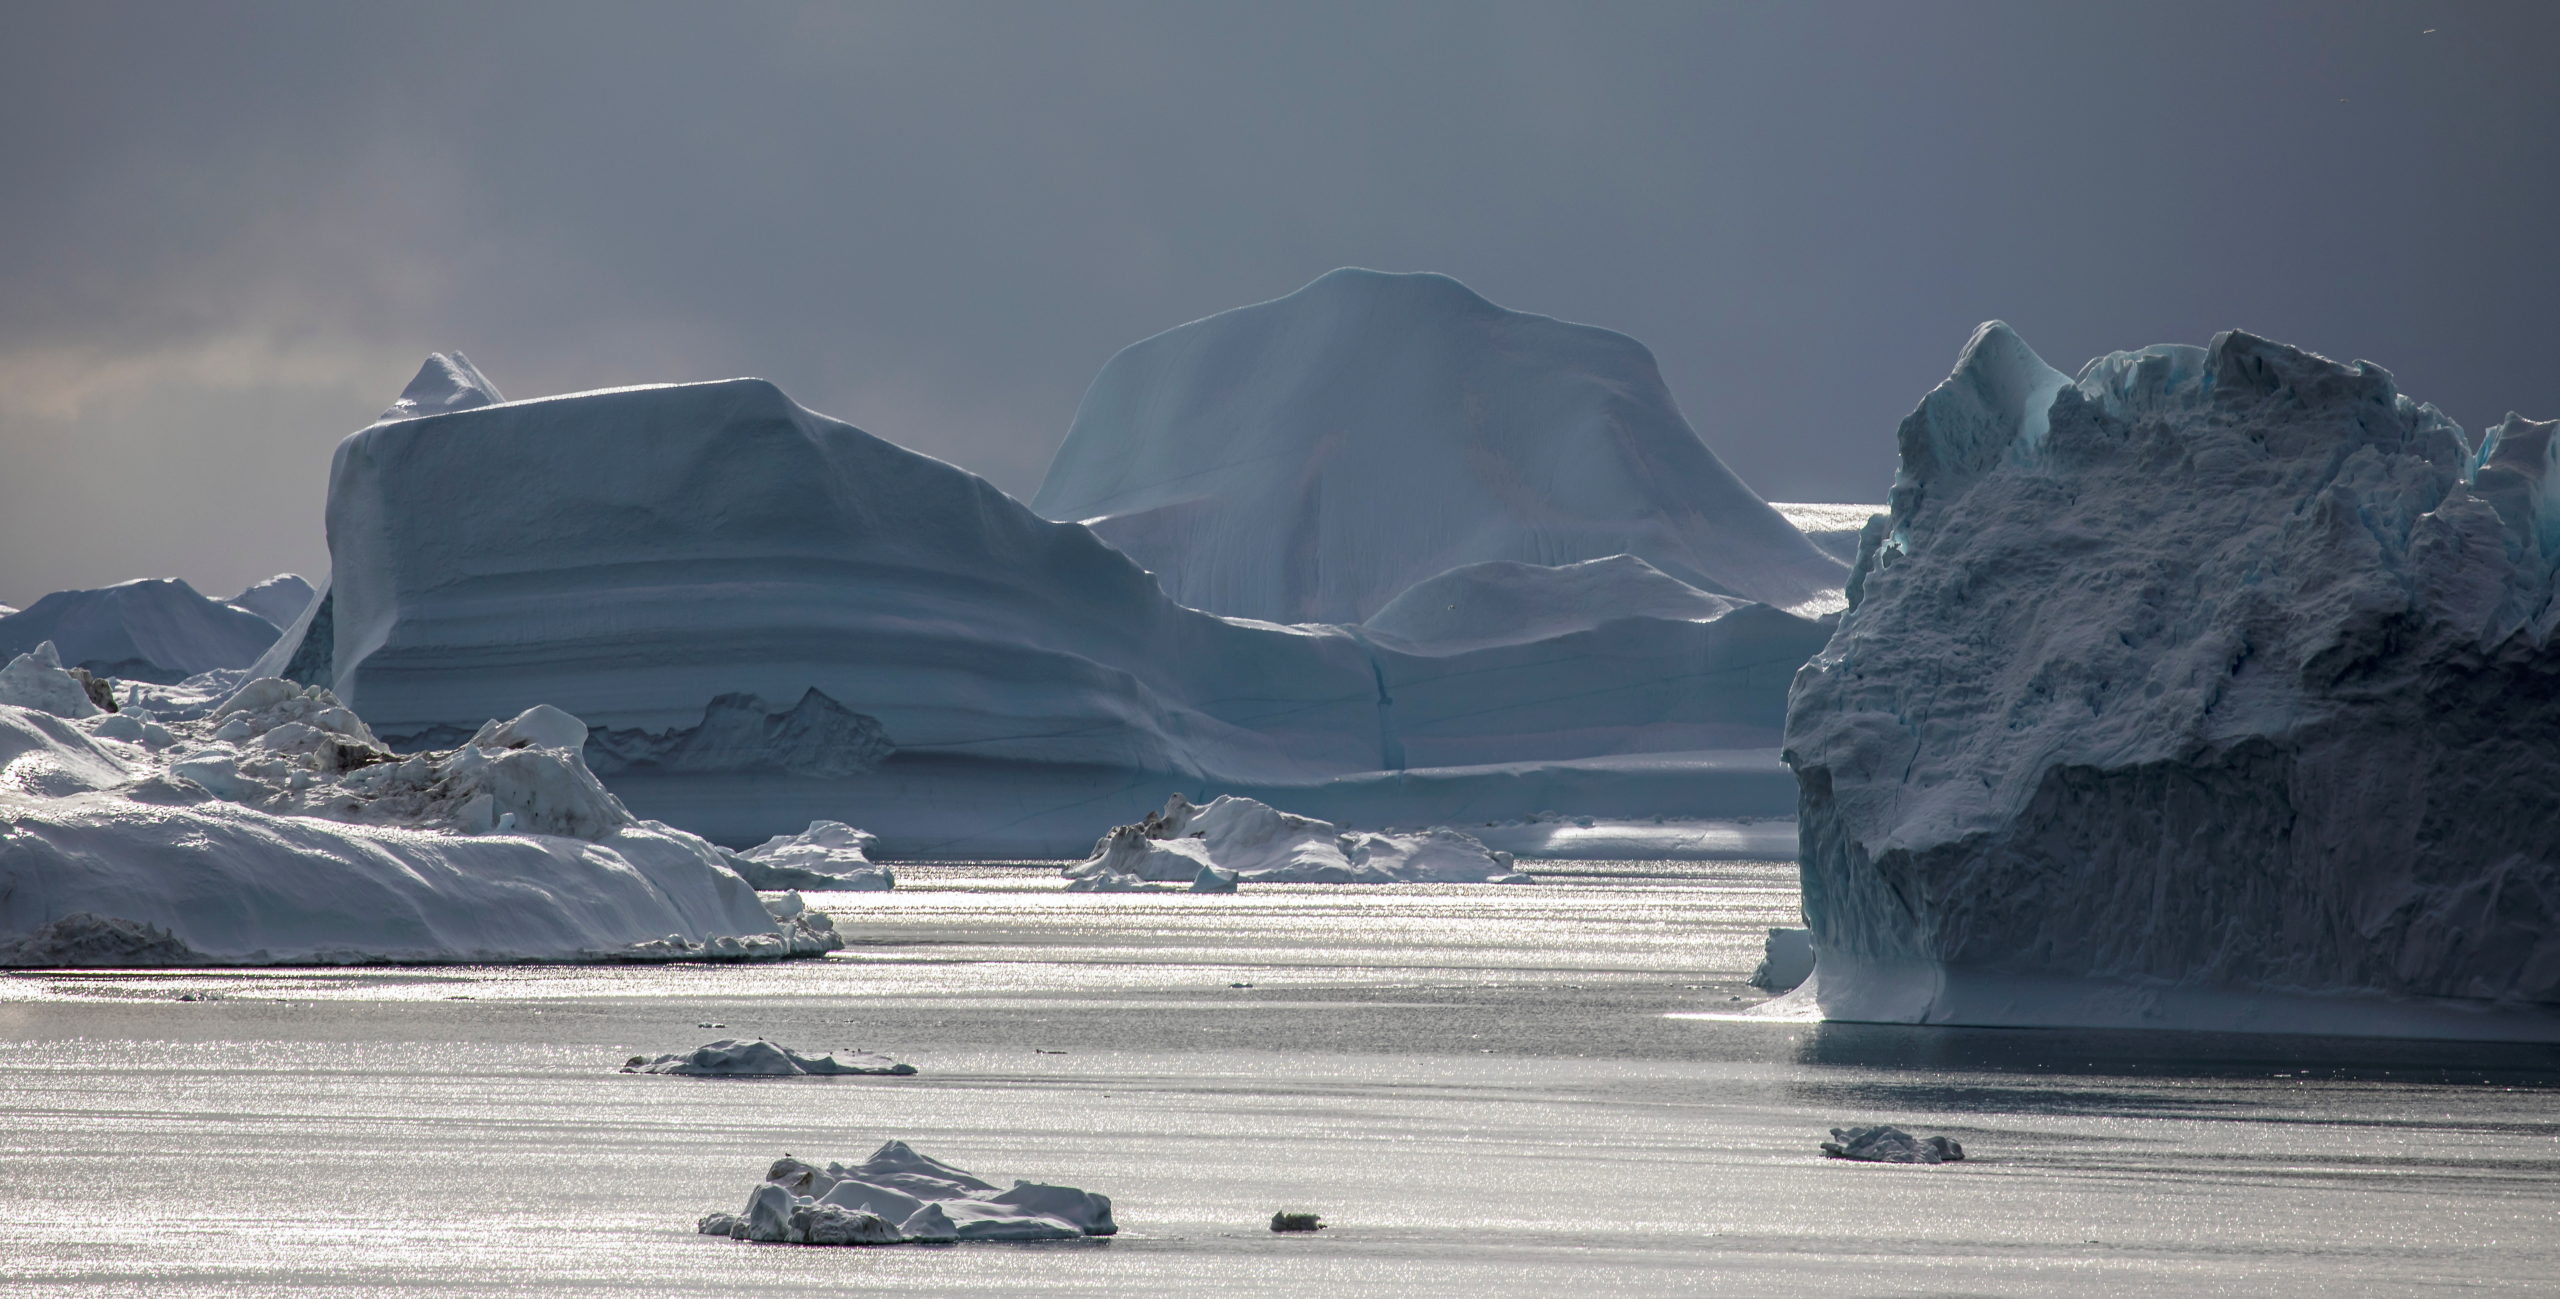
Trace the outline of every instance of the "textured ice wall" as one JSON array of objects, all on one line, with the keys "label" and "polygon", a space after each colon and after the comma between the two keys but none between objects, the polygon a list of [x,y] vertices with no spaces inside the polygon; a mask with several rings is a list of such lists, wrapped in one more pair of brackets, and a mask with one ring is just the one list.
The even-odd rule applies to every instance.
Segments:
[{"label": "textured ice wall", "polygon": [[[2560,665],[2553,571],[2560,544],[2550,426],[2510,417],[2477,453],[2443,414],[2398,394],[2389,375],[2230,331],[2204,347],[2159,347],[2101,357],[2071,383],[1994,323],[1903,425],[1890,517],[1869,525],[1849,587],[1851,610],[1791,691],[1786,755],[1799,776],[1805,913],[1822,954],[1816,981],[1825,1010],[1850,1017],[1991,1022],[2145,1023],[2533,1035],[2560,995]],[[2421,1024],[2407,998],[2514,1011]],[[2303,1017],[2301,994],[2365,998]]]}]

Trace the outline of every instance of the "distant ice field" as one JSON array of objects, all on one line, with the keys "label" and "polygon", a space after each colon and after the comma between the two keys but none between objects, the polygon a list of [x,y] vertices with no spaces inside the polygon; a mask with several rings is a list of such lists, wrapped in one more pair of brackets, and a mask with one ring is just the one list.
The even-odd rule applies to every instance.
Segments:
[{"label": "distant ice field", "polygon": [[[1055,864],[900,865],[897,892],[819,895],[854,945],[827,960],[768,966],[491,967],[8,975],[0,988],[0,1295],[1394,1294],[2532,1294],[2560,1270],[2560,1049],[2414,1042],[1762,1024],[1671,1017],[1745,1007],[1761,932],[1794,916],[1794,868],[1781,863],[1538,862],[1534,886],[1267,886],[1232,896],[1060,894]],[[780,1155],[856,1160],[890,1137],[987,1176],[1062,1182],[1111,1195],[1121,1235],[1061,1244],[858,1250],[745,1245],[692,1233]],[[622,1059],[758,1035],[807,1051],[877,1049],[918,1065],[918,1077],[742,1082],[617,1074]],[[1817,1153],[1828,1127],[1883,1122],[1958,1138],[1971,1158],[1939,1168],[1844,1165]],[[1329,1231],[1275,1237],[1265,1224],[1281,1208],[1322,1213]]]}]

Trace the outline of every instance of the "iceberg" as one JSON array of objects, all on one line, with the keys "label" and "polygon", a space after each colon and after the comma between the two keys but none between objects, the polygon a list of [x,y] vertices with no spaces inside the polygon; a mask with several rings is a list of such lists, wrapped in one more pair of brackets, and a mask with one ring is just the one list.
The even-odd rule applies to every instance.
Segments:
[{"label": "iceberg", "polygon": [[1845,571],[1730,473],[1681,416],[1647,348],[1616,332],[1500,308],[1447,276],[1338,269],[1282,298],[1213,315],[1129,345],[1094,380],[1032,506],[1046,518],[1082,522],[1157,575],[1172,598],[1195,609],[1284,623],[1362,623],[1423,580],[1468,564],[1502,560],[1550,567],[1628,554],[1700,590],[1816,617],[1839,609]]},{"label": "iceberg", "polygon": [[1794,682],[1785,753],[1799,778],[1804,913],[1819,960],[1808,994],[1833,1018],[1969,1024],[2125,1025],[2378,1035],[2560,1040],[2560,599],[2560,494],[2551,425],[2511,416],[2474,447],[2442,412],[2404,396],[2381,367],[2337,362],[2234,330],[2194,345],[2108,354],[2066,379],[1996,321],[1974,334],[1953,372],[1903,423],[1889,513],[1866,526],[1838,630]]},{"label": "iceberg", "polygon": [[833,1055],[804,1055],[764,1040],[744,1041],[725,1038],[687,1052],[653,1057],[631,1056],[620,1072],[699,1077],[880,1076],[913,1076],[917,1071],[914,1066],[872,1053],[854,1053],[846,1060]]},{"label": "iceberg", "polygon": [[263,616],[202,595],[181,579],[142,579],[100,589],[57,591],[41,598],[22,611],[0,618],[0,655],[17,656],[48,640],[55,645],[63,662],[103,677],[170,684],[209,670],[245,668],[256,660],[277,640],[277,626]]},{"label": "iceberg", "polygon": [[253,584],[225,603],[236,609],[258,616],[280,631],[292,625],[310,605],[316,594],[311,584],[298,574],[284,573]]},{"label": "iceberg", "polygon": [[1236,883],[1527,883],[1530,877],[1513,871],[1511,854],[1491,850],[1467,834],[1438,826],[1414,833],[1346,831],[1335,824],[1285,812],[1248,798],[1221,796],[1199,807],[1177,792],[1159,812],[1105,834],[1087,860],[1064,869],[1071,888],[1080,891],[1136,891],[1137,884],[1188,883],[1194,891],[1231,891]]},{"label": "iceberg", "polygon": [[[588,722],[587,765],[636,811],[740,848],[828,819],[863,826],[883,854],[912,857],[1065,856],[1084,850],[1100,816],[1136,820],[1164,790],[1249,796],[1364,824],[1482,821],[1553,806],[1608,815],[1785,815],[1794,795],[1778,754],[1784,682],[1825,637],[1823,622],[1699,589],[1640,559],[1546,566],[1507,560],[1433,585],[1457,611],[1408,606],[1376,625],[1284,625],[1183,607],[1144,569],[1081,524],[1047,521],[977,477],[802,408],[768,382],[743,379],[500,402],[460,390],[448,409],[395,412],[342,442],[333,462],[328,517],[332,570],[318,597],[247,672],[327,687],[398,751],[455,746],[488,719],[549,703]],[[1546,610],[1539,634],[1524,639],[1498,620],[1525,606]],[[1619,617],[1574,608],[1576,599],[1638,599]]]},{"label": "iceberg", "polygon": [[883,891],[894,888],[894,873],[887,867],[872,862],[866,854],[878,837],[834,821],[816,821],[796,835],[778,836],[735,855],[732,866],[759,889]]},{"label": "iceberg", "polygon": [[[269,678],[250,682],[204,718],[158,720],[136,714],[0,703],[0,961],[15,964],[278,964],[410,961],[745,959],[817,954],[841,946],[830,921],[789,894],[768,902],[728,867],[723,851],[692,835],[633,817],[582,764],[583,725],[555,709],[532,708],[448,750],[396,756],[327,691]],[[56,698],[68,701],[79,686],[71,674],[22,656],[0,678],[53,672]]]},{"label": "iceberg", "polygon": [[742,1213],[711,1213],[698,1222],[699,1233],[754,1242],[829,1245],[1057,1240],[1116,1234],[1109,1197],[1075,1188],[1019,1181],[1007,1189],[917,1152],[905,1142],[892,1140],[859,1165],[828,1164],[824,1168],[787,1156],[775,1162],[751,1194]]},{"label": "iceberg", "polygon": [[1832,1141],[1820,1143],[1826,1157],[1851,1161],[1932,1165],[1962,1161],[1965,1157],[1961,1144],[1943,1136],[1934,1136],[1922,1139],[1889,1124],[1868,1127],[1831,1129]]}]

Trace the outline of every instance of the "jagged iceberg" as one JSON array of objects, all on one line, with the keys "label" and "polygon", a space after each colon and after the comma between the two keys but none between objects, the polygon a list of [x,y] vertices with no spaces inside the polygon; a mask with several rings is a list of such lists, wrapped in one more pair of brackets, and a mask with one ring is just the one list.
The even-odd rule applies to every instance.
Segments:
[{"label": "jagged iceberg", "polygon": [[[1826,634],[1821,622],[1693,588],[1636,559],[1550,567],[1504,560],[1427,584],[1453,611],[1406,608],[1375,626],[1290,626],[1203,613],[1169,599],[1154,577],[1080,524],[1048,522],[975,476],[803,409],[759,379],[648,387],[507,402],[439,355],[386,418],[342,442],[333,465],[328,517],[333,570],[320,595],[249,672],[331,687],[397,749],[457,744],[485,719],[551,703],[591,722],[586,758],[632,807],[737,847],[834,817],[878,835],[885,851],[907,856],[1067,855],[1083,848],[1097,814],[1135,820],[1164,789],[1251,795],[1355,823],[1481,822],[1553,807],[1606,816],[1784,814],[1793,794],[1776,756],[1785,681]],[[1550,615],[1528,639],[1492,624],[1530,604]],[[1572,602],[1632,593],[1630,608],[1598,614]]]},{"label": "jagged iceberg", "polygon": [[259,658],[277,639],[277,626],[260,614],[203,595],[181,579],[143,579],[92,590],[69,590],[50,593],[23,610],[0,618],[0,656],[16,656],[48,641],[55,645],[63,662],[105,677],[170,684],[210,670],[244,668]]},{"label": "jagged iceberg", "polygon": [[828,1164],[824,1168],[786,1156],[774,1163],[739,1214],[714,1213],[699,1220],[700,1233],[762,1243],[858,1245],[1076,1239],[1117,1233],[1109,1197],[1073,1188],[1017,1180],[1009,1190],[917,1152],[905,1142],[892,1140],[859,1165]]},{"label": "jagged iceberg", "polygon": [[308,962],[752,958],[813,954],[841,946],[828,919],[789,895],[768,903],[730,869],[721,850],[692,835],[633,817],[583,766],[584,726],[557,710],[541,707],[484,727],[458,748],[403,757],[387,752],[362,721],[323,689],[259,678],[201,720],[98,711],[70,675],[23,655],[0,672],[0,681],[52,673],[59,708],[0,702],[0,964],[255,964]]},{"label": "jagged iceberg", "polygon": [[2378,366],[2338,363],[2243,333],[2101,357],[2068,379],[1996,322],[1976,333],[1954,371],[1904,422],[1889,514],[1866,527],[1843,622],[1792,689],[1786,752],[1800,779],[1804,909],[1820,958],[1804,997],[1834,1017],[1981,1024],[2129,1024],[2371,1034],[2560,1038],[2560,600],[2560,480],[2550,425],[2511,417],[2474,448],[2441,412],[2403,396]]},{"label": "jagged iceberg", "polygon": [[1511,854],[1490,850],[1470,835],[1439,826],[1412,833],[1346,831],[1332,823],[1284,812],[1251,799],[1223,795],[1202,807],[1175,793],[1160,811],[1106,833],[1086,860],[1064,869],[1071,888],[1080,891],[1134,891],[1139,884],[1186,883],[1195,891],[1231,891],[1238,881],[1261,883],[1527,883],[1530,877],[1514,871]]},{"label": "jagged iceberg", "polygon": [[1728,471],[1681,416],[1647,348],[1616,332],[1500,308],[1447,276],[1340,269],[1282,298],[1217,314],[1127,346],[1097,375],[1032,506],[1047,518],[1084,522],[1154,573],[1177,601],[1198,609],[1279,622],[1361,623],[1422,580],[1467,564],[1501,560],[1549,567],[1629,553],[1696,588],[1815,616],[1838,609],[1844,571]]}]

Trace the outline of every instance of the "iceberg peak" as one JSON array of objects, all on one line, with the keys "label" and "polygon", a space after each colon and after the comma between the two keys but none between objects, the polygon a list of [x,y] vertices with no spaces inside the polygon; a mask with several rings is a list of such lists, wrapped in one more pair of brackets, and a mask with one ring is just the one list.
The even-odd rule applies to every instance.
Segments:
[{"label": "iceberg peak", "polygon": [[431,353],[402,393],[377,419],[377,423],[408,419],[499,404],[506,399],[461,351]]}]

